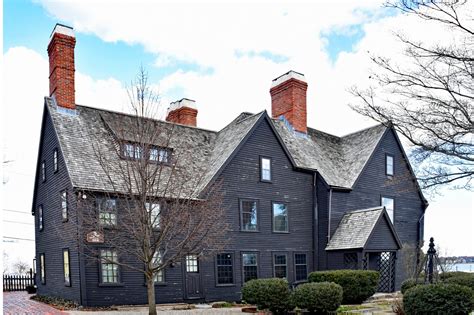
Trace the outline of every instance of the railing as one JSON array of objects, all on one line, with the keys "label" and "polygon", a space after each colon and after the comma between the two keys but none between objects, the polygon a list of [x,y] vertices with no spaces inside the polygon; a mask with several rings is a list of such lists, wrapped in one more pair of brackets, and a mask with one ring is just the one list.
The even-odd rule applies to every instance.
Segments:
[{"label": "railing", "polygon": [[32,271],[30,270],[29,274],[23,275],[3,275],[3,291],[21,291],[26,290],[27,286],[34,286],[35,282],[34,279],[34,275]]}]

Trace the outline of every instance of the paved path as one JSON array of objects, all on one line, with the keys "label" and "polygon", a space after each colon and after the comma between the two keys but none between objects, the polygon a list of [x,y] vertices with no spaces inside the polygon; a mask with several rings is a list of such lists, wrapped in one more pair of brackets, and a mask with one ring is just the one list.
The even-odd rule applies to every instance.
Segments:
[{"label": "paved path", "polygon": [[5,315],[20,315],[31,314],[52,315],[67,314],[56,309],[43,303],[32,300],[29,297],[33,295],[27,294],[24,290],[19,292],[3,292],[3,311]]}]

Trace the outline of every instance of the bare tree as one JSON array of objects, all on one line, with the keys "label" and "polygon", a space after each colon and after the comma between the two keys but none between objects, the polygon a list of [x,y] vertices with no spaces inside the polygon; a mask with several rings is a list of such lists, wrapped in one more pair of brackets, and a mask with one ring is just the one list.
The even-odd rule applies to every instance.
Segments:
[{"label": "bare tree", "polygon": [[165,267],[180,264],[187,255],[205,256],[224,247],[223,239],[227,229],[219,184],[205,185],[204,180],[206,169],[193,158],[193,153],[200,148],[193,148],[182,133],[185,128],[161,121],[153,119],[158,111],[159,101],[156,93],[149,87],[147,73],[142,69],[128,91],[132,115],[127,115],[104,112],[102,118],[109,134],[105,138],[103,132],[90,131],[95,160],[99,161],[104,183],[104,193],[93,194],[89,191],[83,191],[80,195],[78,209],[82,230],[78,239],[85,241],[80,244],[81,250],[88,258],[92,257],[104,265],[101,277],[115,277],[114,270],[118,266],[144,274],[146,280],[149,314],[156,314],[155,295],[155,281],[161,281]]},{"label": "bare tree", "polygon": [[29,271],[30,267],[29,264],[23,261],[19,260],[17,260],[13,265],[13,272],[16,274],[21,275],[25,274]]},{"label": "bare tree", "polygon": [[7,252],[6,253],[4,248],[2,255],[3,259],[2,261],[3,265],[3,274],[8,274],[9,270],[9,256]]},{"label": "bare tree", "polygon": [[432,45],[409,37],[399,32],[394,34],[404,47],[405,56],[409,59],[408,63],[399,64],[383,56],[370,57],[378,70],[371,78],[377,83],[367,89],[351,88],[351,92],[361,102],[350,105],[355,111],[384,124],[392,126],[415,146],[411,156],[415,162],[417,174],[421,187],[433,192],[442,185],[452,184],[453,188],[473,190],[472,182],[474,171],[473,103],[474,99],[474,42],[473,9],[467,1],[402,0],[387,3],[388,7],[397,9],[403,13],[417,17],[422,22],[440,26],[454,38],[454,42]]}]

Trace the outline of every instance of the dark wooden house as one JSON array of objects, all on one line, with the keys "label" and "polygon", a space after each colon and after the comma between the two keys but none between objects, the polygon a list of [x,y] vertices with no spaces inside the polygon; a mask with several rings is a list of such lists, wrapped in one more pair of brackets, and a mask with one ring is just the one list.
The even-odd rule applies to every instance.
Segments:
[{"label": "dark wooden house", "polygon": [[[242,113],[219,132],[196,128],[197,111],[194,102],[186,99],[173,103],[166,121],[156,121],[160,124],[175,124],[179,142],[170,144],[174,153],[187,151],[197,163],[209,166],[204,182],[220,181],[225,191],[224,202],[230,227],[225,251],[205,260],[190,254],[182,264],[166,268],[156,282],[156,302],[161,303],[188,300],[240,300],[242,283],[253,278],[285,277],[291,284],[306,280],[310,271],[334,269],[375,269],[381,272],[380,291],[388,292],[398,290],[404,277],[402,246],[415,246],[423,240],[423,218],[427,203],[422,194],[399,139],[393,129],[379,125],[341,137],[334,136],[308,127],[306,123],[306,84],[304,75],[291,71],[272,81],[272,113],[270,117],[265,110],[257,114]],[[78,250],[73,231],[78,229],[77,203],[80,191],[100,192],[107,189],[98,162],[91,158],[91,140],[85,130],[91,130],[103,140],[112,139],[117,127],[128,117],[124,114],[75,104],[74,91],[74,54],[75,38],[72,28],[58,24],[52,34],[48,48],[50,59],[50,96],[45,98],[32,212],[35,217],[36,252],[38,293],[79,301],[80,305],[144,304],[147,299],[143,275],[134,271],[115,268],[104,278],[104,267],[97,261],[88,261]]]}]

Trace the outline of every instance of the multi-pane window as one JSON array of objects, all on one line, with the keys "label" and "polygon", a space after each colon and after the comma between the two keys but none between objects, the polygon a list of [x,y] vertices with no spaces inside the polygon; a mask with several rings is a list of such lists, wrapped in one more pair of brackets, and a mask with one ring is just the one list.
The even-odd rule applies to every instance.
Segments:
[{"label": "multi-pane window", "polygon": [[58,151],[56,148],[53,153],[53,164],[54,172],[57,172],[58,170]]},{"label": "multi-pane window", "polygon": [[244,253],[242,254],[243,274],[243,278],[244,282],[246,282],[253,279],[257,279],[258,277],[258,268],[257,253]]},{"label": "multi-pane window", "polygon": [[133,144],[127,143],[125,143],[123,148],[124,152],[123,150],[124,157],[129,158],[134,158],[135,154],[134,152],[135,150],[135,146]]},{"label": "multi-pane window", "polygon": [[295,280],[298,281],[302,281],[307,280],[307,261],[306,254],[295,254]]},{"label": "multi-pane window", "polygon": [[231,253],[220,253],[222,254],[217,254],[217,260],[216,264],[217,272],[217,284],[233,284],[234,282],[233,271],[233,258]]},{"label": "multi-pane window", "polygon": [[261,180],[266,181],[271,181],[271,159],[269,158],[261,157],[260,165],[261,167]]},{"label": "multi-pane window", "polygon": [[66,286],[70,286],[71,285],[70,268],[70,264],[69,249],[63,249],[63,267],[64,279],[64,283]]},{"label": "multi-pane window", "polygon": [[40,255],[40,280],[42,284],[44,284],[46,283],[45,274],[45,254],[43,253],[41,254]]},{"label": "multi-pane window", "polygon": [[63,221],[67,221],[68,217],[68,207],[67,196],[67,192],[68,191],[64,190],[60,192],[61,203],[61,207],[62,217]]},{"label": "multi-pane window", "polygon": [[41,164],[41,177],[43,182],[47,181],[46,180],[46,163],[44,160]]},{"label": "multi-pane window", "polygon": [[286,278],[287,276],[287,258],[286,254],[275,254],[274,257],[274,276],[277,278]]},{"label": "multi-pane window", "polygon": [[116,199],[106,198],[100,198],[99,200],[98,198],[99,216],[99,221],[102,226],[115,226],[117,223],[117,214]]},{"label": "multi-pane window", "polygon": [[[156,251],[153,256],[153,263],[154,267],[156,267],[160,266],[163,262],[163,255],[161,251]],[[156,271],[154,275],[154,282],[157,283],[163,283],[164,281],[164,271],[165,270],[161,269],[157,271]]]},{"label": "multi-pane window", "polygon": [[150,149],[149,154],[149,159],[152,161],[163,163],[167,163],[169,162],[170,152],[169,150],[170,149],[153,147],[153,148]]},{"label": "multi-pane window", "polygon": [[187,255],[186,258],[186,272],[194,273],[198,273],[199,272],[198,259],[197,255]]},{"label": "multi-pane window", "polygon": [[381,205],[384,206],[390,219],[393,224],[394,220],[394,199],[389,197],[382,197],[381,200]]},{"label": "multi-pane window", "polygon": [[386,175],[393,176],[394,174],[394,157],[392,155],[388,155],[387,153],[386,158]]},{"label": "multi-pane window", "polygon": [[160,219],[161,207],[159,203],[145,203],[145,207],[149,215],[150,223],[153,228],[159,228],[160,223]]},{"label": "multi-pane window", "polygon": [[41,205],[39,206],[38,207],[38,223],[39,231],[42,231],[44,227],[43,214],[43,206]]},{"label": "multi-pane window", "polygon": [[286,204],[282,203],[274,203],[272,204],[273,212],[273,231],[276,232],[287,232],[289,231],[288,226],[288,209]]},{"label": "multi-pane window", "polygon": [[257,201],[255,200],[242,200],[240,201],[241,223],[241,230],[244,231],[257,231],[258,229],[257,206]]},{"label": "multi-pane window", "polygon": [[119,265],[117,264],[118,260],[118,256],[116,251],[111,249],[100,249],[101,267],[101,279],[102,283],[119,283]]}]

